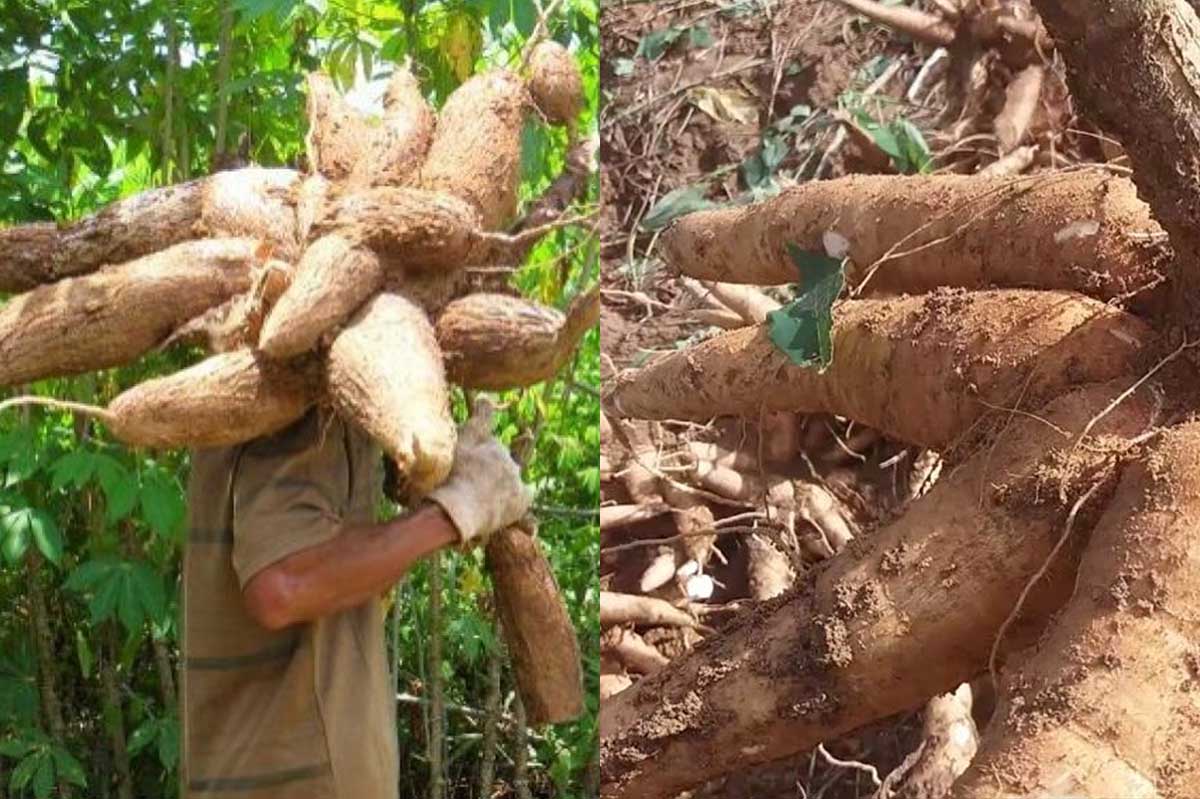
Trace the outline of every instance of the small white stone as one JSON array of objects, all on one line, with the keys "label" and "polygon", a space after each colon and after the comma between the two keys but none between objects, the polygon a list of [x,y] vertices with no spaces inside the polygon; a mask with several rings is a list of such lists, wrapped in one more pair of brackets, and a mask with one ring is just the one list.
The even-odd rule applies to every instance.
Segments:
[{"label": "small white stone", "polygon": [[850,242],[845,236],[834,230],[828,230],[823,233],[822,238],[823,245],[828,256],[840,259],[848,255],[850,248]]},{"label": "small white stone", "polygon": [[1089,219],[1087,220],[1078,220],[1067,225],[1062,228],[1055,233],[1054,239],[1056,243],[1061,243],[1069,239],[1089,237],[1098,233],[1100,226],[1099,221]]},{"label": "small white stone", "polygon": [[700,601],[709,599],[712,595],[714,590],[714,582],[710,576],[698,574],[688,578],[686,585],[688,597],[692,600]]}]

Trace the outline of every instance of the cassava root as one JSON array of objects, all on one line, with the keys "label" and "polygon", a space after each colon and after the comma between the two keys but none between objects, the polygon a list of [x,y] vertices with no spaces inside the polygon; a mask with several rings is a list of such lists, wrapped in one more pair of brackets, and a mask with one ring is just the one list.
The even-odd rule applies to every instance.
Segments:
[{"label": "cassava root", "polygon": [[765,411],[827,412],[842,415],[907,442],[938,450],[957,442],[985,414],[1032,407],[1060,394],[1071,385],[1108,380],[1127,372],[1155,337],[1149,327],[1135,317],[1094,300],[1066,292],[998,290],[844,302],[834,310],[833,361],[825,371],[797,366],[771,341],[766,324],[725,332],[694,346],[661,357],[642,368],[619,374],[606,396],[609,409],[630,418],[707,420],[722,414],[754,417]]},{"label": "cassava root", "polygon": [[1171,254],[1164,235],[1129,180],[1093,170],[1015,178],[983,178],[979,176],[854,176],[799,185],[761,203],[743,207],[695,212],[679,219],[662,236],[662,255],[673,269],[698,279],[766,285],[798,282],[799,273],[787,247],[847,258],[847,284],[868,293],[919,293],[943,286],[967,288],[1024,287],[1073,290],[1102,299],[1136,296],[1160,282]]}]

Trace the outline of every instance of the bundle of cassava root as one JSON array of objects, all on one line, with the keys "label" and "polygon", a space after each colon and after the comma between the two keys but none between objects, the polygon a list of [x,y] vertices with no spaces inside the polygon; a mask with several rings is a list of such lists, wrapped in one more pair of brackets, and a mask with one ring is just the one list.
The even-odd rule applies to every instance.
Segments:
[{"label": "bundle of cassava root", "polygon": [[[566,314],[500,291],[478,291],[472,272],[495,274],[519,262],[540,235],[577,219],[559,218],[506,235],[518,209],[522,125],[531,114],[573,128],[583,101],[579,70],[566,48],[546,40],[531,47],[526,76],[499,69],[475,76],[456,89],[436,116],[407,68],[399,68],[387,87],[381,119],[371,119],[348,106],[325,75],[308,76],[308,175],[285,169],[246,168],[145,192],[70,225],[32,224],[0,230],[0,292],[21,292],[0,309],[0,387],[127,364],[155,349],[182,340],[206,345],[212,355],[190,368],[134,386],[103,408],[21,398],[92,413],[126,444],[156,447],[211,447],[247,441],[282,429],[318,403],[357,424],[374,438],[397,466],[407,494],[418,498],[443,481],[451,468],[456,434],[449,406],[448,381],[467,389],[497,390],[526,386],[552,378],[599,316],[599,294],[595,289],[575,298]],[[558,720],[578,713],[578,696],[550,708],[528,701],[534,721]]]}]

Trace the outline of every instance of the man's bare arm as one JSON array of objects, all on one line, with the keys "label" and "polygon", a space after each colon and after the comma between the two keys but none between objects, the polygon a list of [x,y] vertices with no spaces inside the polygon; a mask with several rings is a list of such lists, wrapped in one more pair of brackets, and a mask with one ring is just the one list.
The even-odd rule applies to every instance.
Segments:
[{"label": "man's bare arm", "polygon": [[479,540],[522,519],[532,499],[522,482],[519,468],[505,448],[491,436],[492,408],[486,398],[478,398],[471,418],[460,428],[453,467],[447,480],[427,496],[430,501],[389,523],[345,528],[330,541],[292,554],[254,574],[243,589],[243,598],[250,615],[267,629],[279,629],[325,616],[363,603],[391,587],[416,561],[451,544]]},{"label": "man's bare arm", "polygon": [[347,527],[331,540],[295,553],[258,572],[247,583],[243,591],[243,599],[249,614],[263,627],[274,630],[309,621],[360,605],[390,588],[421,558],[461,540],[459,532],[441,507],[433,503],[425,503],[412,512],[387,523]]}]

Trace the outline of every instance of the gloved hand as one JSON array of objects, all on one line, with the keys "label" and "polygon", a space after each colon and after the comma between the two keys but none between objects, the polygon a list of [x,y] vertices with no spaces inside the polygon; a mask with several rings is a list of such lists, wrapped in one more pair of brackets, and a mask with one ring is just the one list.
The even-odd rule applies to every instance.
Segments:
[{"label": "gloved hand", "polygon": [[522,483],[519,467],[508,451],[491,433],[493,408],[487,398],[476,399],[471,417],[460,427],[451,473],[445,482],[429,494],[427,498],[439,504],[459,531],[463,543],[485,538],[498,530],[519,522],[525,515],[532,501],[531,491]]}]

